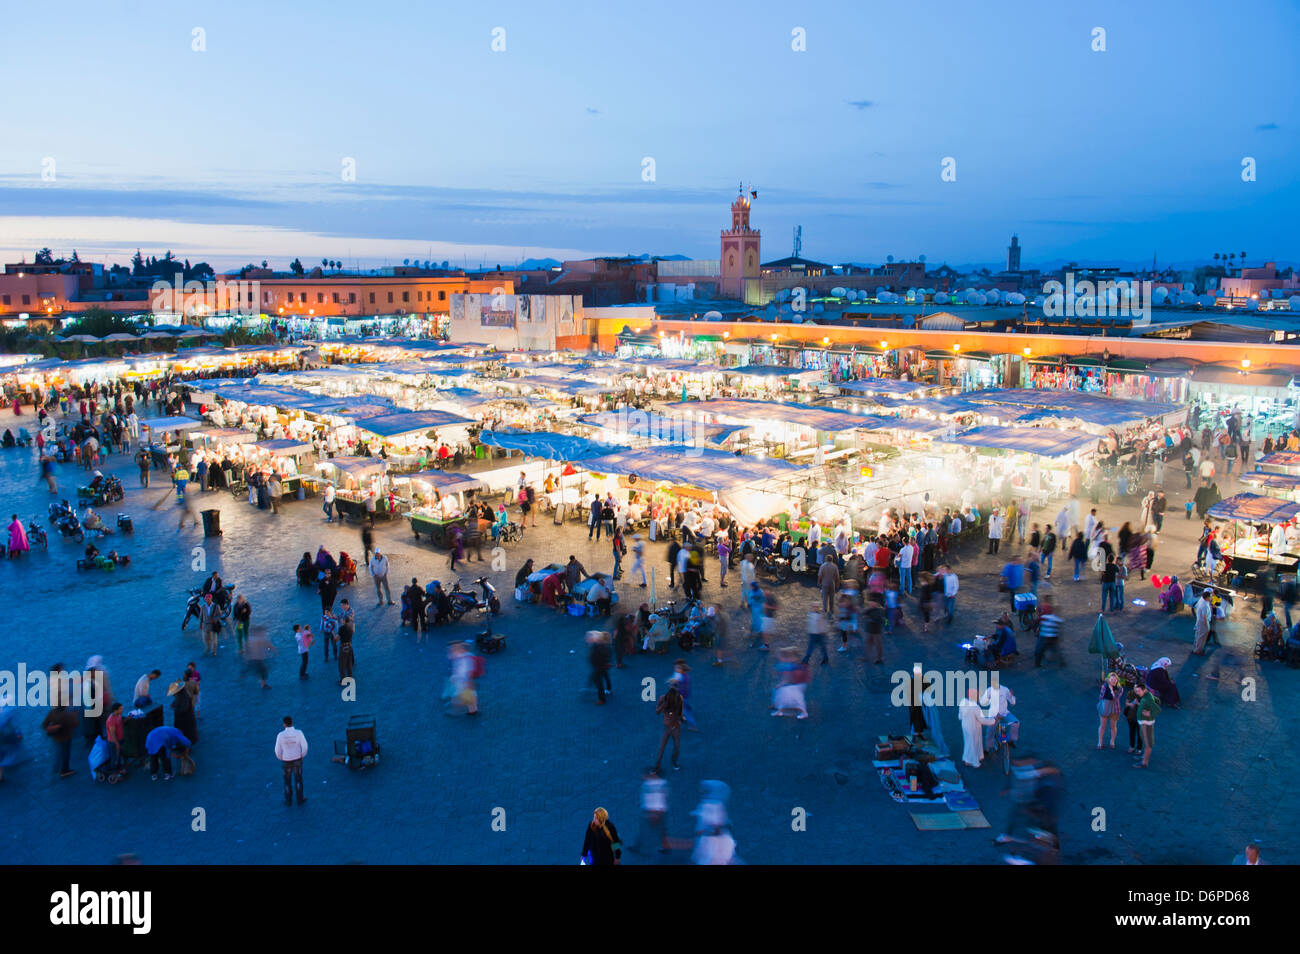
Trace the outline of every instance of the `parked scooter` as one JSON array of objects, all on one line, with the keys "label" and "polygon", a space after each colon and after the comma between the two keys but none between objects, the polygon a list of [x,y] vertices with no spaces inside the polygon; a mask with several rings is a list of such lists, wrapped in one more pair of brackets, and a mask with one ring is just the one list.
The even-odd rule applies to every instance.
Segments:
[{"label": "parked scooter", "polygon": [[470,584],[481,587],[481,597],[466,589],[461,589],[461,581],[457,581],[448,595],[451,601],[451,618],[456,621],[467,612],[474,610],[486,610],[492,615],[499,615],[501,607],[494,586],[484,577],[480,577]]},{"label": "parked scooter", "polygon": [[[213,600],[223,621],[229,618],[233,604],[232,593],[237,584],[233,583],[224,583],[220,591],[213,594]],[[200,619],[200,608],[204,595],[202,588],[194,588],[189,590],[190,595],[187,602],[187,609],[180,628],[185,630],[191,618]]]}]

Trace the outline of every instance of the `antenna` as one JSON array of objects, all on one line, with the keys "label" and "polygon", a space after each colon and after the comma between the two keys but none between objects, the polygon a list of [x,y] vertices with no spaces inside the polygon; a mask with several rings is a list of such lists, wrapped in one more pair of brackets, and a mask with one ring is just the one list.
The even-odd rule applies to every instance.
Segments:
[{"label": "antenna", "polygon": [[793,232],[793,257],[798,259],[801,255],[801,245],[802,225],[795,225]]}]

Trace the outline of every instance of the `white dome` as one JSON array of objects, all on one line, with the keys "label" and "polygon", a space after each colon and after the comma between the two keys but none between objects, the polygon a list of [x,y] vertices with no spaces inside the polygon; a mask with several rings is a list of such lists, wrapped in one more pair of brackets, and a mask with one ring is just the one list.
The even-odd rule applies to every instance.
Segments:
[{"label": "white dome", "polygon": [[848,291],[844,286],[837,286],[831,289],[831,295],[835,297],[847,297]]},{"label": "white dome", "polygon": [[945,304],[948,302],[949,298],[948,294],[944,292],[938,292],[934,294],[934,303],[939,304]]},{"label": "white dome", "polygon": [[813,306],[812,311],[815,314],[820,314],[824,313],[825,309],[824,304],[818,303]]},{"label": "white dome", "polygon": [[1179,293],[1178,302],[1181,305],[1191,305],[1197,303],[1197,298],[1195,294],[1187,289]]},{"label": "white dome", "polygon": [[1001,298],[1000,290],[996,289],[991,289],[984,293],[987,300],[991,303],[997,303]]},{"label": "white dome", "polygon": [[1011,292],[1007,294],[1006,299],[1007,303],[1011,305],[1021,305],[1025,303],[1026,297],[1022,293],[1016,292]]},{"label": "white dome", "polygon": [[703,314],[703,320],[714,321],[722,320],[722,312],[715,310],[711,310]]},{"label": "white dome", "polygon": [[1216,302],[1215,296],[1208,294],[1203,294],[1196,299],[1197,303],[1205,307],[1212,307]]},{"label": "white dome", "polygon": [[1163,286],[1155,288],[1152,295],[1153,302],[1157,304],[1163,304],[1169,299],[1169,292],[1167,288]]}]

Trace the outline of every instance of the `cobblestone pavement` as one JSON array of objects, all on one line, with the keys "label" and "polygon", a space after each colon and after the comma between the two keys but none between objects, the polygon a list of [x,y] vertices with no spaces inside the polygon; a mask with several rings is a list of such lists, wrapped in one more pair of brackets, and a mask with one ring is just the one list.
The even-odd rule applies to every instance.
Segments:
[{"label": "cobblestone pavement", "polygon": [[[0,667],[82,666],[89,655],[102,654],[119,695],[154,666],[175,680],[189,660],[199,661],[203,686],[196,776],[155,783],[139,771],[115,787],[91,783],[80,738],[74,745],[74,778],[58,780],[36,709],[19,713],[29,761],[8,772],[0,789],[0,860],[11,863],[99,863],[133,851],[147,863],[574,863],[591,809],[604,804],[629,842],[637,830],[639,772],[654,759],[660,723],[640,692],[643,678],[666,679],[674,656],[635,656],[613,673],[614,697],[603,709],[586,693],[585,622],[514,603],[510,592],[516,567],[530,555],[540,565],[575,553],[590,570],[612,568],[607,542],[588,543],[584,527],[555,528],[545,516],[506,552],[506,569],[491,573],[505,604],[496,628],[508,635],[508,650],[488,660],[478,719],[444,716],[438,695],[446,673],[445,642],[477,631],[469,620],[441,630],[421,645],[400,625],[397,607],[376,608],[366,572],[344,593],[357,605],[357,701],[342,702],[336,674],[313,649],[309,681],[298,681],[290,625],[319,620],[318,597],[294,584],[294,567],[303,550],[361,553],[357,526],[326,525],[318,503],[289,501],[277,517],[216,491],[202,505],[221,509],[224,537],[205,540],[194,526],[180,530],[168,487],[141,490],[128,457],[117,456],[107,469],[122,477],[128,499],[104,510],[132,514],[136,533],[112,541],[133,563],[113,573],[75,571],[79,547],[52,534],[48,551],[0,566],[5,612]],[[1002,675],[1018,697],[1022,748],[1057,760],[1068,784],[1061,822],[1066,860],[1079,863],[1227,863],[1249,837],[1262,837],[1269,861],[1294,860],[1293,833],[1300,825],[1294,724],[1297,672],[1254,660],[1258,604],[1247,604],[1221,629],[1223,646],[1204,658],[1189,657],[1192,618],[1159,615],[1149,582],[1129,581],[1126,610],[1109,619],[1139,665],[1169,654],[1184,708],[1161,715],[1151,769],[1131,770],[1122,720],[1119,750],[1095,750],[1098,658],[1085,653],[1101,592],[1094,575],[1075,585],[1058,565],[1057,604],[1066,621],[1066,666],[1035,670],[1027,657]],[[886,639],[885,666],[864,665],[859,648],[817,669],[809,689],[810,719],[770,718],[773,658],[746,648],[747,616],[739,611],[739,580],[720,590],[713,565],[704,592],[732,614],[731,662],[715,669],[699,649],[690,654],[700,732],[684,733],[680,772],[671,773],[671,831],[687,838],[699,781],[718,777],[732,785],[734,828],[741,856],[753,863],[973,863],[997,861],[988,830],[921,832],[883,790],[870,764],[870,747],[880,733],[906,731],[907,713],[890,705],[890,673],[921,661],[927,669],[962,668],[961,642],[987,627],[1006,599],[996,592],[997,561],[972,544],[953,562],[961,581],[957,624],[927,636],[910,604],[905,627]],[[254,624],[267,625],[278,648],[268,692],[244,677],[232,645],[205,661],[195,629],[180,632],[186,590],[206,575],[192,569],[196,552],[251,599]],[[412,577],[450,579],[446,555],[414,541],[405,522],[378,528],[396,589]],[[29,450],[0,451],[0,494],[6,515],[44,513],[48,498]],[[286,809],[272,743],[287,712],[311,741],[305,769],[308,804]],[[328,759],[350,713],[376,714],[384,761],[372,771],[352,772]],[[1177,472],[1155,569],[1174,573],[1190,565],[1197,522],[1182,520],[1182,474]],[[961,772],[995,829],[1006,816],[1005,780],[998,767]],[[817,601],[816,588],[793,582],[783,588],[780,618],[786,636],[802,645],[805,614]],[[1100,509],[1109,526],[1137,516],[1135,499]],[[653,543],[647,551],[664,596],[664,546]],[[80,474],[65,464],[59,476],[62,496],[73,496]],[[961,740],[954,709],[943,724],[950,745]],[[1243,702],[1241,679],[1257,679],[1257,702]],[[619,592],[634,608],[642,592],[625,580]],[[206,831],[191,830],[195,807],[206,812]],[[796,808],[807,812],[807,831],[791,829]],[[1105,832],[1091,830],[1096,808],[1105,809]],[[494,810],[504,810],[505,831],[493,831]],[[627,861],[682,861],[681,853]]]}]

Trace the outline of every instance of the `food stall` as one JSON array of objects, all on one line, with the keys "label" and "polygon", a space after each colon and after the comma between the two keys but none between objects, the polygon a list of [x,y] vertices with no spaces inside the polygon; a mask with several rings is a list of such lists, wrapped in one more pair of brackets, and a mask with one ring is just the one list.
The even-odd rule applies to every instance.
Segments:
[{"label": "food stall", "polygon": [[322,479],[310,473],[304,475],[301,471],[301,457],[313,451],[312,445],[302,441],[286,438],[253,442],[244,447],[247,469],[274,472],[279,475],[284,496],[293,495],[301,497],[314,496]]},{"label": "food stall", "polygon": [[448,546],[452,527],[466,528],[466,492],[487,491],[487,484],[472,476],[435,469],[393,477],[394,484],[408,483],[411,488],[409,495],[410,509],[406,514],[415,537],[418,541],[423,533],[427,535],[436,547]]},{"label": "food stall", "polygon": [[189,418],[177,416],[140,420],[139,425],[141,446],[149,447],[155,464],[161,466],[165,465],[167,454],[178,453],[181,447],[181,433],[201,427],[203,422]]},{"label": "food stall", "polygon": [[[396,504],[396,497],[387,493],[385,482],[386,462],[381,458],[349,457],[335,457],[316,463],[317,470],[330,475],[336,488],[335,507],[340,516],[360,520],[371,514],[377,519],[387,519],[392,517]],[[368,501],[373,498],[374,510],[369,510]]]},{"label": "food stall", "polygon": [[1240,482],[1259,488],[1263,493],[1286,500],[1300,501],[1300,476],[1289,473],[1276,473],[1264,471],[1255,471],[1242,474],[1240,478]]},{"label": "food stall", "polygon": [[1231,523],[1222,552],[1233,560],[1233,569],[1238,579],[1258,578],[1265,570],[1271,570],[1274,574],[1295,573],[1300,560],[1300,532],[1295,519],[1300,512],[1300,504],[1254,493],[1244,492],[1220,501],[1209,509],[1208,516]]},{"label": "food stall", "polygon": [[1258,470],[1295,476],[1300,475],[1300,452],[1288,451],[1276,451],[1269,454],[1261,456],[1256,459],[1256,466]]}]

